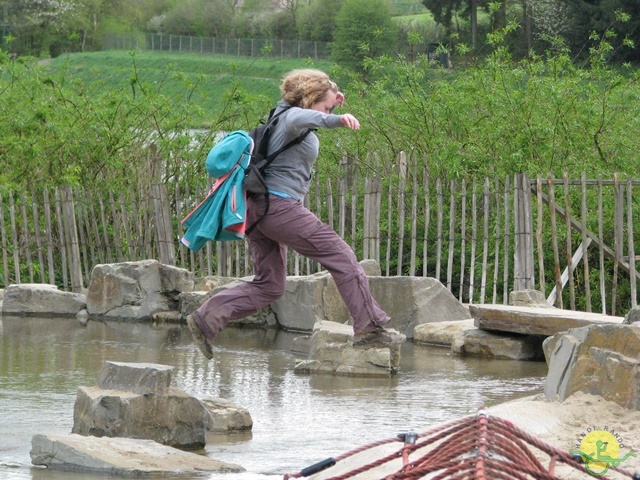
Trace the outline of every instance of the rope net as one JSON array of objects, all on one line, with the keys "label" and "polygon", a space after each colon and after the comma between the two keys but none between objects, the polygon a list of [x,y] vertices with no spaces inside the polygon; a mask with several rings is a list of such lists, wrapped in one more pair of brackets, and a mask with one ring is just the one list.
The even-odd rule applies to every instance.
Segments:
[{"label": "rope net", "polygon": [[[624,478],[640,480],[640,474],[628,471],[615,464],[606,464],[595,473],[593,464],[589,470],[588,459],[556,448],[521,429],[508,421],[487,415],[483,406],[475,416],[466,417],[434,427],[421,433],[407,433],[366,445],[334,458],[330,458],[292,474],[285,474],[283,480],[306,477],[351,459],[360,454],[387,446],[387,450],[377,460],[371,461],[371,456],[367,457],[370,462],[345,471],[343,467],[338,475],[330,476],[322,475],[322,480],[347,480],[355,477],[388,480],[412,479],[453,480],[528,480],[532,479],[547,480],[562,480],[554,472],[562,465],[585,474],[585,478],[612,479],[604,474],[608,471],[614,471]],[[546,466],[541,461],[540,456],[549,460]],[[395,444],[399,444],[397,448],[390,448]]]}]

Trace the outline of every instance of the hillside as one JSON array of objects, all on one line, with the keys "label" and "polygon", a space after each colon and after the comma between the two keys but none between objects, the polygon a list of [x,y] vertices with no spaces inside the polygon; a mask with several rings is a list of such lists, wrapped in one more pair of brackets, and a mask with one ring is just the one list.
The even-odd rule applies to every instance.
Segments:
[{"label": "hillside", "polygon": [[327,70],[333,66],[330,62],[316,61],[279,60],[275,59],[214,56],[190,54],[173,54],[146,52],[114,51],[99,52],[66,54],[52,59],[48,65],[56,71],[69,73],[67,77],[80,82],[91,90],[128,88],[136,81],[146,88],[150,88],[168,97],[177,98],[193,88],[193,92],[184,99],[194,105],[194,127],[208,126],[208,112],[218,112],[224,108],[225,96],[234,89],[236,95],[264,97],[265,103],[270,105],[279,98],[279,82],[284,74],[293,68],[312,67]]}]

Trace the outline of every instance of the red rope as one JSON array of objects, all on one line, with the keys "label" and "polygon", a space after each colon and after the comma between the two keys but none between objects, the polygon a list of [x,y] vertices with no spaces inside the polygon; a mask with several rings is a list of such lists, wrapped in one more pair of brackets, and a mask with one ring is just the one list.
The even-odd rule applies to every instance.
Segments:
[{"label": "red rope", "polygon": [[[415,443],[404,443],[399,436],[372,443],[353,450],[336,458],[336,462],[383,445],[402,442],[397,450],[381,458],[326,480],[346,480],[395,460],[402,460],[398,471],[386,476],[384,480],[418,479],[428,475],[434,480],[532,480],[560,480],[553,472],[559,462],[587,474],[586,468],[567,452],[556,448],[544,442],[506,420],[487,416],[481,408],[476,416],[465,417],[427,430],[415,436]],[[531,450],[530,446],[550,457],[548,470]],[[611,464],[610,469],[630,478],[634,474]],[[301,473],[284,475],[284,480],[299,478]],[[599,476],[599,480],[609,480],[604,476]],[[424,449],[428,450],[422,454],[418,453]]]}]

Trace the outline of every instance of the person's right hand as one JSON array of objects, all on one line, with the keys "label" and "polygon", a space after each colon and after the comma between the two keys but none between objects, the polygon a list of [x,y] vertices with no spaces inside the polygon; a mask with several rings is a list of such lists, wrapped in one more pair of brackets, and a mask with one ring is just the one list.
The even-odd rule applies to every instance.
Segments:
[{"label": "person's right hand", "polygon": [[344,115],[340,115],[340,120],[342,125],[353,130],[357,130],[360,128],[360,124],[358,120],[352,115],[350,114],[342,114]]}]

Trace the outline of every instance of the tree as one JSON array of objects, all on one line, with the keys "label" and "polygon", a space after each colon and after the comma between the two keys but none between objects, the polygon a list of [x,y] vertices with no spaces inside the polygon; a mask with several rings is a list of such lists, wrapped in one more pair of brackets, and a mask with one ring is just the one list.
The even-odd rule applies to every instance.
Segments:
[{"label": "tree", "polygon": [[[600,38],[606,38],[613,48],[611,54],[619,60],[639,61],[640,57],[638,50],[620,49],[626,38],[638,45],[640,41],[640,0],[557,0],[566,10],[570,19],[567,33],[564,37],[572,52],[581,56],[586,56],[588,52],[584,48],[594,33]],[[627,17],[627,21],[620,21],[623,16]]]},{"label": "tree", "polygon": [[450,0],[446,1],[440,0],[422,0],[422,4],[430,11],[433,16],[435,21],[440,24],[445,28],[445,36],[447,40],[451,38],[453,27],[453,20],[454,12],[458,10],[462,7],[462,0]]},{"label": "tree", "polygon": [[342,5],[343,0],[324,0],[319,2],[315,2],[306,9],[300,19],[298,27],[300,39],[305,40],[328,42],[333,41],[336,21],[336,17]]},{"label": "tree", "polygon": [[392,22],[387,2],[383,0],[345,0],[336,17],[336,26],[332,51],[334,62],[361,72],[365,70],[365,59],[377,57],[389,53],[395,36],[395,28]]}]

